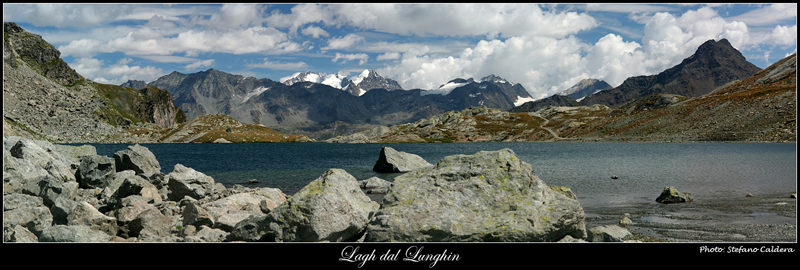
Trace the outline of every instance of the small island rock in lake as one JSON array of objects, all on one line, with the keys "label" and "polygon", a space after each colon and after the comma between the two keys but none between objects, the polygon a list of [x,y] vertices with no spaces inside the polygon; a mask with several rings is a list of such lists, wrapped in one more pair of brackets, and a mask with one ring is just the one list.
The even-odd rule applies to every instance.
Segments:
[{"label": "small island rock in lake", "polygon": [[657,202],[667,204],[674,203],[693,202],[693,197],[691,193],[686,193],[678,191],[676,188],[667,186],[656,200]]},{"label": "small island rock in lake", "polygon": [[409,153],[398,151],[390,147],[383,146],[379,158],[373,167],[373,171],[387,173],[407,172],[419,169],[434,166],[417,155]]}]

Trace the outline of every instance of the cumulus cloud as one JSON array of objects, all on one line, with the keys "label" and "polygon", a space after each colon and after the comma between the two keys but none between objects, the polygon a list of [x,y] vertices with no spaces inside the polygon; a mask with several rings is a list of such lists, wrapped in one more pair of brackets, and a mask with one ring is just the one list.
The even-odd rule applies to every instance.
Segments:
[{"label": "cumulus cloud", "polygon": [[315,38],[324,37],[329,37],[330,35],[328,32],[319,27],[313,26],[309,26],[301,31],[302,34],[305,35],[311,36]]},{"label": "cumulus cloud", "polygon": [[128,55],[169,55],[177,53],[188,53],[194,55],[198,52],[213,52],[239,54],[263,52],[270,53],[280,53],[291,52],[300,50],[300,45],[290,41],[287,35],[274,28],[266,28],[261,26],[224,32],[214,31],[201,31],[189,30],[172,37],[162,36],[146,30],[142,30],[128,33],[125,37],[116,38],[106,42],[84,39],[73,41],[58,48],[64,56],[90,57],[98,53],[122,52]]},{"label": "cumulus cloud", "polygon": [[365,41],[364,37],[352,33],[342,37],[333,38],[328,41],[328,45],[321,50],[336,50],[349,48],[356,44]]},{"label": "cumulus cloud", "polygon": [[123,15],[130,13],[133,6],[127,5],[80,4],[58,4],[54,3],[20,4],[7,4],[3,3],[3,13],[4,21],[27,21],[36,26],[50,26],[54,27],[77,26],[82,27],[96,25],[114,20]]},{"label": "cumulus cloud", "polygon": [[[456,54],[445,56],[430,56],[424,46],[410,48],[402,53],[396,64],[379,69],[379,73],[397,80],[405,88],[433,89],[453,78],[479,78],[493,73],[514,82],[520,83],[536,98],[542,98],[559,92],[586,78],[602,79],[614,86],[621,84],[627,77],[656,74],[679,63],[695,52],[699,45],[711,39],[718,40],[726,37],[738,50],[756,43],[747,25],[738,21],[725,21],[712,8],[703,7],[677,16],[664,12],[654,13],[646,23],[641,43],[633,40],[625,40],[621,35],[607,34],[593,44],[573,37],[517,36],[504,39],[483,40]],[[779,43],[796,44],[796,27],[777,27],[768,35]],[[783,38],[777,41],[781,34]]]},{"label": "cumulus cloud", "polygon": [[187,70],[192,70],[200,68],[210,67],[214,65],[215,61],[214,59],[207,59],[209,60],[205,60],[197,61],[185,66],[184,68]]},{"label": "cumulus cloud", "polygon": [[77,58],[77,60],[69,65],[80,74],[96,82],[108,84],[119,85],[129,80],[143,80],[147,82],[152,81],[164,75],[162,69],[150,66],[128,65],[132,62],[132,58],[124,58],[113,64],[105,66],[104,61],[91,58]]},{"label": "cumulus cloud", "polygon": [[376,60],[380,61],[393,60],[399,59],[401,54],[398,52],[388,52],[377,56]]},{"label": "cumulus cloud", "polygon": [[348,61],[359,60],[359,65],[361,65],[365,64],[368,60],[368,55],[364,53],[356,54],[346,54],[336,53],[334,59],[333,57],[332,62],[336,62],[341,59],[344,64]]},{"label": "cumulus cloud", "polygon": [[334,13],[332,25],[345,25],[382,32],[396,34],[426,36],[430,35],[455,37],[462,36],[484,36],[488,35],[504,37],[519,35],[539,35],[553,37],[562,37],[597,26],[597,21],[587,14],[580,14],[576,12],[563,12],[545,11],[535,4],[398,4],[377,3],[373,4],[350,4],[333,5],[326,7]]}]

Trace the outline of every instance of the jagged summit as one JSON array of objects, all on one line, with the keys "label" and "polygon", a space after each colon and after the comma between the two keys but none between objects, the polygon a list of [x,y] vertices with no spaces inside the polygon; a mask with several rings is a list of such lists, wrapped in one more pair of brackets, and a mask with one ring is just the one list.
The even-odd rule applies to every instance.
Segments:
[{"label": "jagged summit", "polygon": [[329,74],[313,72],[309,71],[305,72],[299,72],[287,77],[281,78],[280,82],[290,86],[296,83],[303,82],[308,82],[324,84],[347,92],[356,96],[360,96],[370,90],[380,88],[388,90],[397,90],[402,88],[396,81],[382,77],[374,70],[365,70],[357,76],[350,78],[340,74]]}]

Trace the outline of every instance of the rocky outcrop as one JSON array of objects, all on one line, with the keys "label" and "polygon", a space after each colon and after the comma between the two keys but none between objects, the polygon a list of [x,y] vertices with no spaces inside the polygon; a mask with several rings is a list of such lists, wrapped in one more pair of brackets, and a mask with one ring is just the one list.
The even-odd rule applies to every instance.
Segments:
[{"label": "rocky outcrop", "polygon": [[656,200],[656,202],[667,204],[674,203],[693,202],[693,197],[691,193],[686,193],[678,191],[676,188],[667,186],[662,192]]},{"label": "rocky outcrop", "polygon": [[432,165],[417,155],[396,150],[390,147],[383,146],[378,159],[373,167],[373,171],[387,173],[407,172],[432,166]]},{"label": "rocky outcrop", "polygon": [[381,209],[376,213],[369,225],[366,241],[427,242],[463,241],[557,241],[569,235],[576,238],[586,238],[584,213],[578,201],[550,188],[540,179],[532,174],[530,165],[522,162],[510,148],[497,151],[480,152],[473,155],[458,155],[445,157],[432,168],[415,171],[396,177],[391,188],[385,196]]}]

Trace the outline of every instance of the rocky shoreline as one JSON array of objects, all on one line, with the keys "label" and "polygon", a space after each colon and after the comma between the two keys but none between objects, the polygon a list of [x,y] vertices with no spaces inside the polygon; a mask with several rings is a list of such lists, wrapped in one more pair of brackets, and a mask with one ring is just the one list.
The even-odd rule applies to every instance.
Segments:
[{"label": "rocky shoreline", "polygon": [[[391,182],[376,178],[358,180],[343,170],[331,169],[295,194],[288,195],[275,188],[249,188],[239,185],[227,188],[201,172],[177,163],[171,173],[163,174],[156,158],[146,147],[132,145],[110,157],[98,155],[92,146],[68,146],[10,136],[4,138],[4,242],[381,242],[728,242],[796,242],[796,198],[749,198],[745,201],[702,203],[697,202],[658,204],[642,207],[584,210],[568,187],[548,186],[531,172],[531,168],[508,149],[445,157],[437,163],[414,167]],[[745,216],[765,211],[794,221],[779,225],[764,221],[688,224],[682,221],[697,219],[694,215],[680,214],[698,209],[712,209],[733,216]],[[375,168],[386,167],[384,163],[414,161],[413,155],[384,148]],[[661,217],[672,221],[662,223],[653,217]],[[410,167],[402,164],[392,164],[396,167]],[[390,155],[404,155],[398,159]],[[708,216],[712,221],[720,217]]]}]

